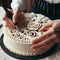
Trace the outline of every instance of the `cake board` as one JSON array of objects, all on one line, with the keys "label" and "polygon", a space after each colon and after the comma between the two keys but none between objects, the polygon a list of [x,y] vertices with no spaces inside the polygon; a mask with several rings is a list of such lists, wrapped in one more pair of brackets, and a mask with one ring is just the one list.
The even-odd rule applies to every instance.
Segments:
[{"label": "cake board", "polygon": [[24,60],[34,60],[41,59],[47,57],[56,52],[56,51],[58,44],[56,44],[48,51],[41,55],[31,56],[24,56],[16,54],[8,50],[4,45],[3,40],[4,34],[3,34],[0,39],[0,43],[1,47],[5,53],[14,58]]}]

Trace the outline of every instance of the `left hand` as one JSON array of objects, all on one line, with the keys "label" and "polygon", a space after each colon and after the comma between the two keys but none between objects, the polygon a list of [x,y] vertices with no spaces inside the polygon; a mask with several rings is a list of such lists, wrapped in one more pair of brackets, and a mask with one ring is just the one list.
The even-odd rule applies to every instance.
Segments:
[{"label": "left hand", "polygon": [[43,31],[48,28],[49,28],[43,35],[37,38],[36,38],[33,40],[31,48],[32,48],[36,51],[38,52],[41,51],[46,50],[50,48],[57,43],[60,42],[59,39],[60,41],[60,20],[55,20],[53,21],[49,23],[48,23],[41,28],[40,27],[39,31]]}]

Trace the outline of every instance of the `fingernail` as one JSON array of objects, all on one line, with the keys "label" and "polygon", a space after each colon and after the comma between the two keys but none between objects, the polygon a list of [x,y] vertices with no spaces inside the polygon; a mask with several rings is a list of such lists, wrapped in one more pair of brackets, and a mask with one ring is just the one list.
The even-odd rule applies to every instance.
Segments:
[{"label": "fingernail", "polygon": [[15,21],[13,20],[14,25],[15,23]]},{"label": "fingernail", "polygon": [[10,10],[8,7],[7,10]]}]

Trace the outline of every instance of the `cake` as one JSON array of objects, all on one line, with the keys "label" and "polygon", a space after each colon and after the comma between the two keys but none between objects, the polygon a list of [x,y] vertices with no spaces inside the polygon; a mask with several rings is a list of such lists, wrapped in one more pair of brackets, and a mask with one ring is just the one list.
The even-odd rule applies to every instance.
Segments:
[{"label": "cake", "polygon": [[4,37],[3,42],[6,48],[12,52],[18,54],[19,55],[28,56],[32,56],[45,53],[45,52],[49,50],[50,49],[43,51],[39,52],[35,52],[31,47],[32,42],[34,38],[38,37],[45,33],[44,31],[41,32],[37,30],[39,29],[44,25],[49,22],[52,22],[50,21],[52,20],[47,17],[41,14],[31,13],[24,13],[24,17],[25,16],[28,21],[29,19],[29,21],[26,26],[18,31],[17,29],[12,30],[7,27],[4,27],[3,32],[4,30]]}]

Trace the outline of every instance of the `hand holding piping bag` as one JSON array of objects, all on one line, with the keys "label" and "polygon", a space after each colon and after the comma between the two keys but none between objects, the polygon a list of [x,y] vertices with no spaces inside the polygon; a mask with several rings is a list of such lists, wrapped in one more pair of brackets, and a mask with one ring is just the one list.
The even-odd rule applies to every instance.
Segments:
[{"label": "hand holding piping bag", "polygon": [[8,14],[6,12],[4,15],[3,20],[6,21],[6,27],[8,27],[12,29],[13,29],[17,28],[15,26],[16,23],[18,27],[19,28],[23,27],[23,22],[27,22],[25,20],[24,14],[22,14],[20,9],[16,8],[15,10],[9,9],[7,10],[12,14],[12,18],[8,17]]}]

